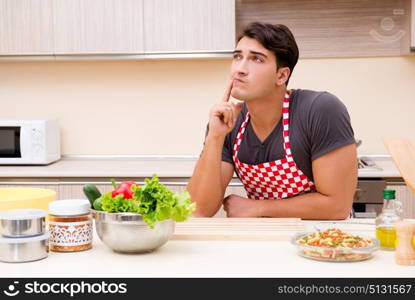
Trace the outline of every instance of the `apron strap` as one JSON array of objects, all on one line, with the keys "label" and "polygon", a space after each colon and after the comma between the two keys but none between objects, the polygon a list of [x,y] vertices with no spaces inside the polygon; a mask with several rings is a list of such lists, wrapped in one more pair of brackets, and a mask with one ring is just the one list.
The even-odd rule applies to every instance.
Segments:
[{"label": "apron strap", "polygon": [[[284,98],[282,110],[283,134],[283,144],[284,152],[285,156],[289,162],[293,161],[290,145],[289,136],[289,108],[291,91],[287,90]],[[241,142],[247,126],[250,116],[248,111],[243,122],[241,125],[234,143],[232,156],[234,161],[236,161],[238,153],[240,148]]]}]

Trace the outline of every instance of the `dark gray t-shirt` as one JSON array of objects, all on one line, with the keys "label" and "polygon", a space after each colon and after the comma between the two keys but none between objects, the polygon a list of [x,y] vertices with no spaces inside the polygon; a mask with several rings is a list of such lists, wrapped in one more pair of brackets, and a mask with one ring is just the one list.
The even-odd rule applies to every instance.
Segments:
[{"label": "dark gray t-shirt", "polygon": [[[343,103],[335,96],[327,92],[320,92],[309,90],[292,90],[289,110],[290,116],[289,126],[290,134],[290,144],[293,158],[298,166],[309,179],[313,181],[312,166],[312,161],[327,153],[343,146],[355,143],[354,134],[347,109]],[[256,164],[278,160],[284,158],[282,124],[282,118],[269,136],[261,143],[254,131],[249,121],[248,123],[241,144],[238,157],[241,162],[251,164]],[[222,153],[222,160],[234,164],[232,157],[232,149],[239,129],[247,112],[245,104],[239,116],[234,129],[226,136]]]}]

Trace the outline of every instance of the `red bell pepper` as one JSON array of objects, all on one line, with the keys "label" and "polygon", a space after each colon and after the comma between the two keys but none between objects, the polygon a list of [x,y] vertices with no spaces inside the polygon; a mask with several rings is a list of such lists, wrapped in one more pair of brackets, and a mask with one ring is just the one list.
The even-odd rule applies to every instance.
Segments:
[{"label": "red bell pepper", "polygon": [[123,199],[131,199],[133,196],[134,192],[132,191],[131,190],[131,186],[134,185],[138,185],[136,182],[132,181],[124,181],[126,182],[121,182],[118,186],[114,185],[114,181],[113,184],[113,186],[117,188],[113,191],[112,192],[112,197],[116,197],[116,196],[121,194],[123,195]]}]

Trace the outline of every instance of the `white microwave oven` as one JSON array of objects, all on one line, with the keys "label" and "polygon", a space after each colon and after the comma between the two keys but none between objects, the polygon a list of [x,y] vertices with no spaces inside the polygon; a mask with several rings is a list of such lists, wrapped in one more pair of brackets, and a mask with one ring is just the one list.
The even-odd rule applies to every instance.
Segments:
[{"label": "white microwave oven", "polygon": [[60,136],[58,120],[54,119],[50,120],[24,120],[0,119],[0,165],[45,165],[53,162],[59,160],[61,156],[60,151]]}]

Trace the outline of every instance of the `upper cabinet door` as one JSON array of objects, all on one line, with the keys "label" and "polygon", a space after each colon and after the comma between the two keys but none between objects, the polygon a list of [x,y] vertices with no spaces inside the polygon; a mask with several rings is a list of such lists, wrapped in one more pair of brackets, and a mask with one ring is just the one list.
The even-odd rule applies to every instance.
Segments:
[{"label": "upper cabinet door", "polygon": [[53,31],[52,0],[0,0],[0,55],[24,55],[53,54]]},{"label": "upper cabinet door", "polygon": [[204,52],[225,51],[230,51],[234,49],[235,39],[235,0],[144,0],[144,44],[146,53],[159,52],[185,52],[200,51]]},{"label": "upper cabinet door", "polygon": [[55,38],[55,54],[132,54],[143,53],[143,0],[54,0],[55,6],[54,16]]},{"label": "upper cabinet door", "polygon": [[411,0],[320,0],[316,1],[302,0],[280,0],[276,1],[262,0],[244,0],[237,1],[236,14],[237,33],[241,32],[246,25],[253,21],[261,20],[263,22],[286,25],[293,33],[298,44],[301,58],[348,57],[367,57],[408,55],[410,50],[410,28],[409,24]]}]

